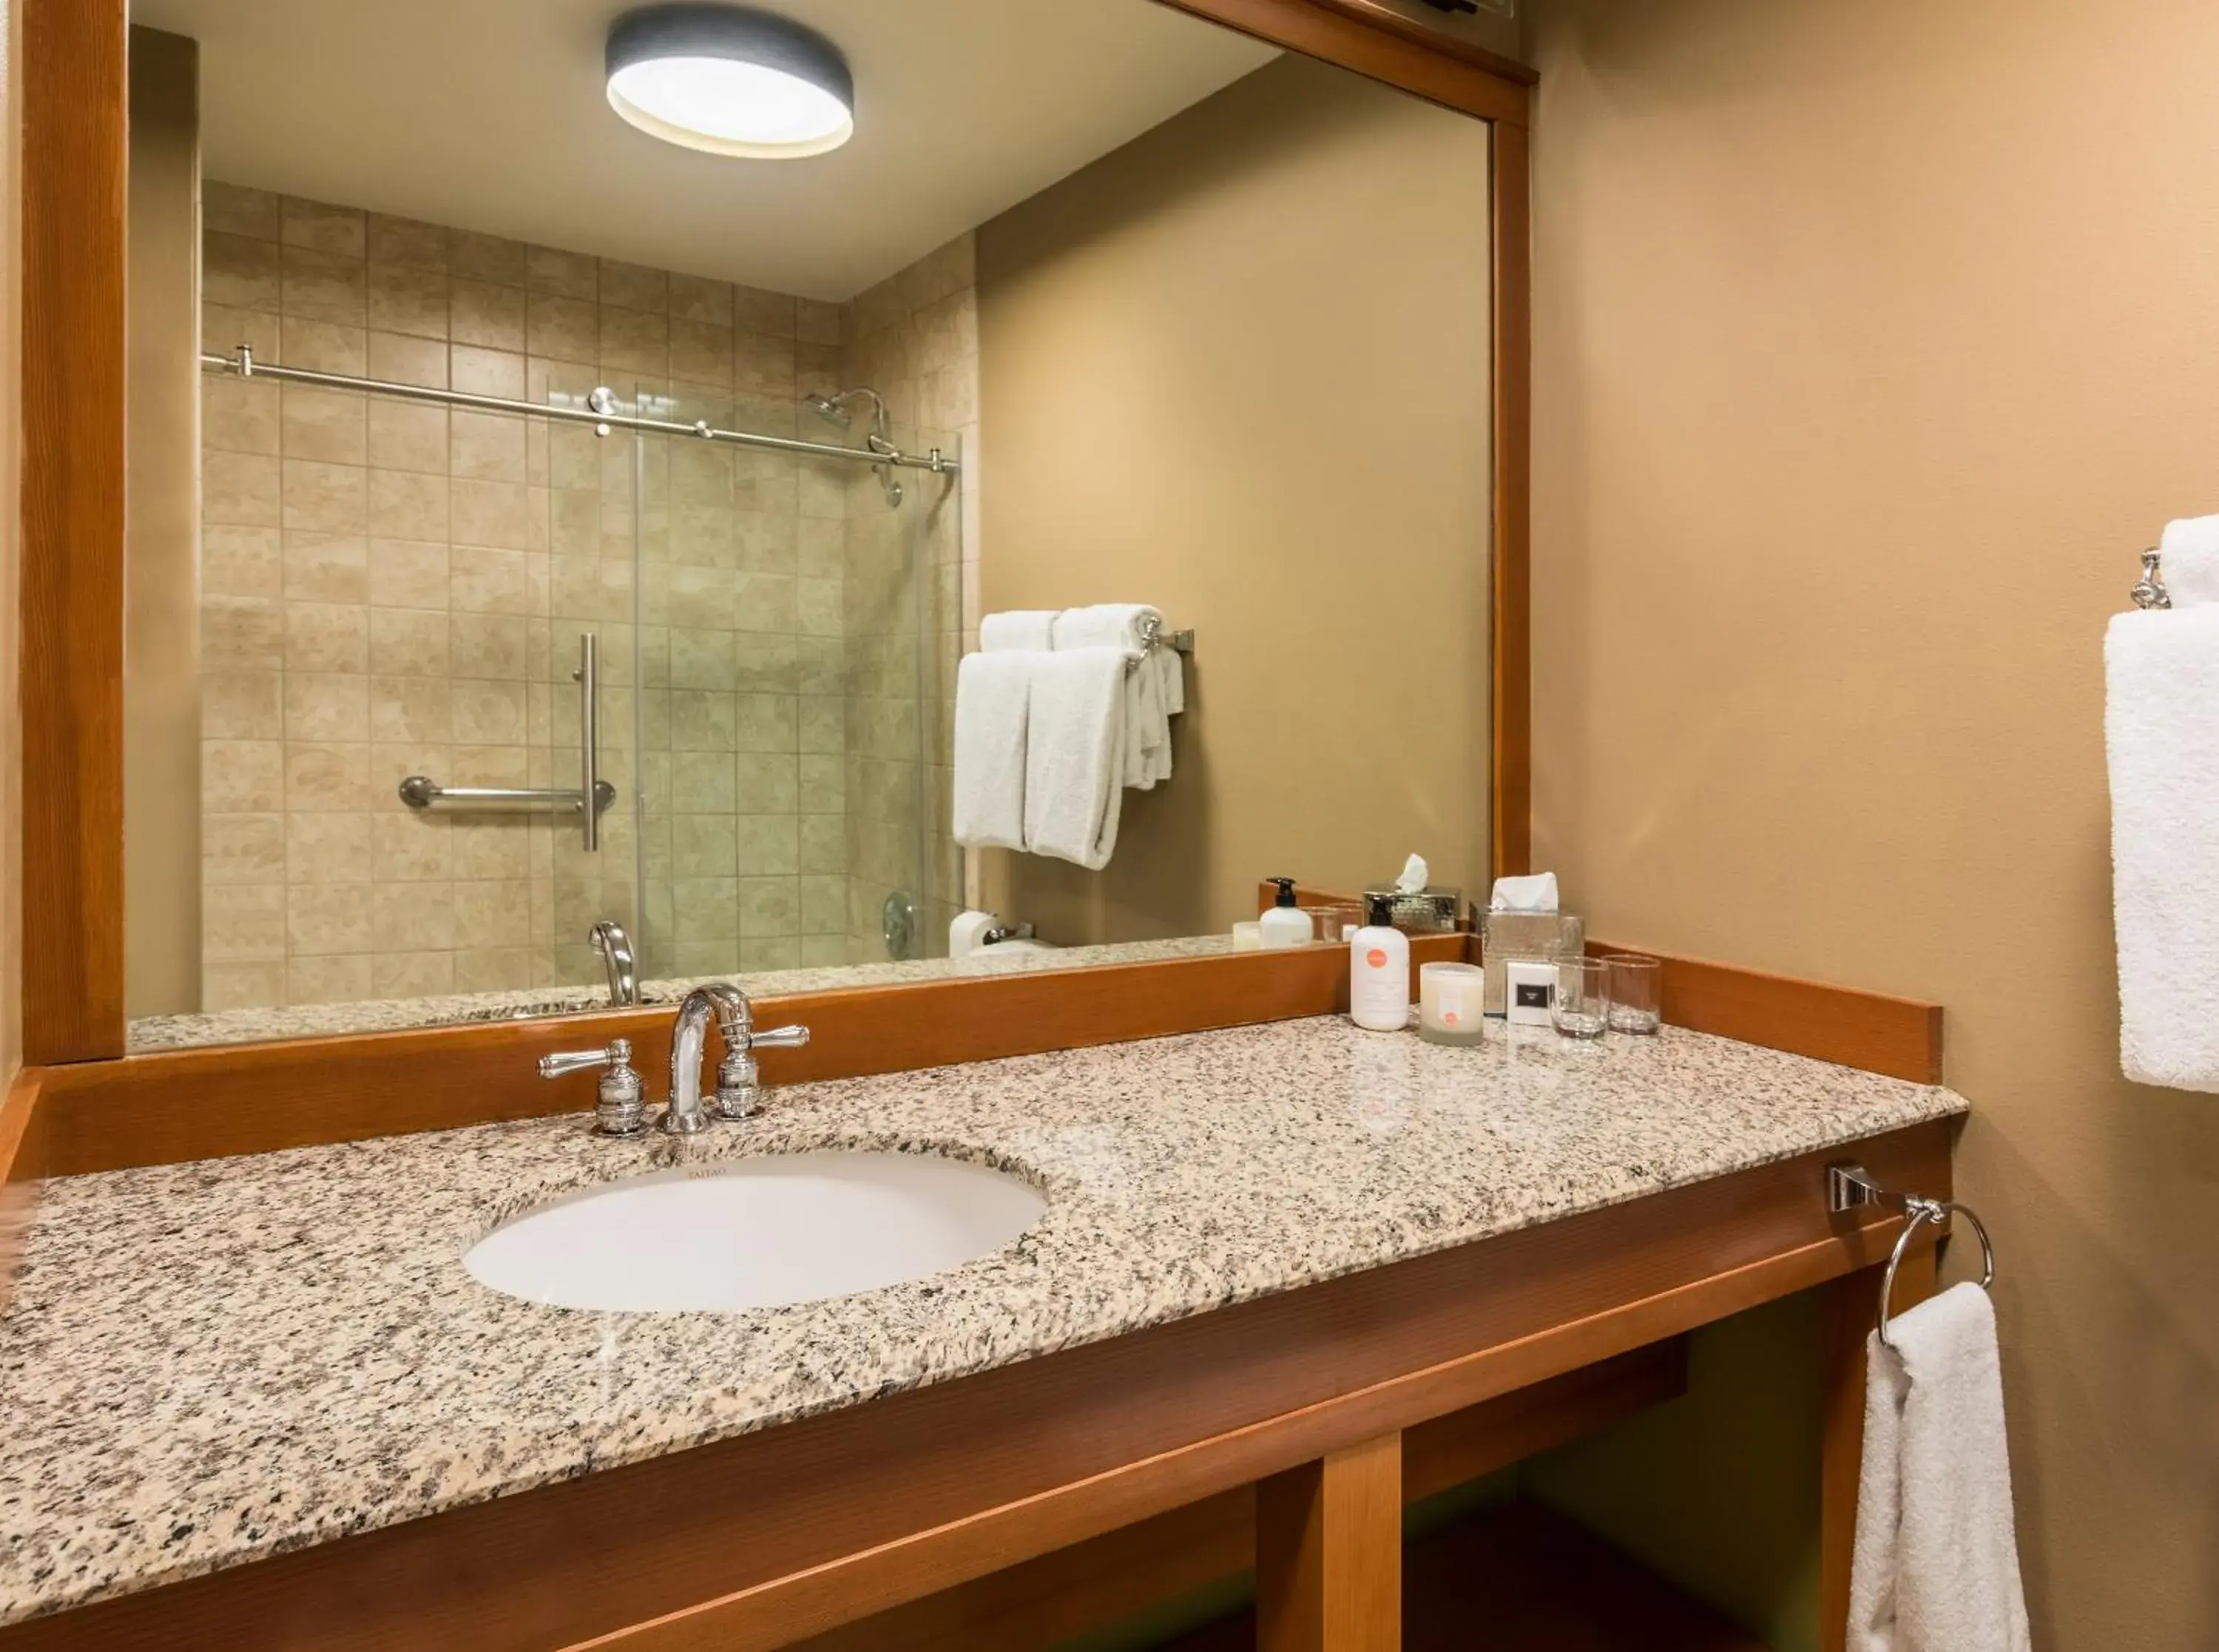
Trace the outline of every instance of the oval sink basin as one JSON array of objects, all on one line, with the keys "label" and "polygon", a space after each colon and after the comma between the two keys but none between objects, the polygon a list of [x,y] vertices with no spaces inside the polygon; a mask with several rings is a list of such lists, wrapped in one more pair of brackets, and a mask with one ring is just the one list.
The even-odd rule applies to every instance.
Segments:
[{"label": "oval sink basin", "polygon": [[575,1308],[641,1312],[749,1309],[829,1298],[925,1277],[992,1252],[1022,1233],[1045,1210],[1045,1197],[1028,1182],[991,1169],[928,1154],[831,1150],[747,1158],[658,1172],[570,1194],[505,1223],[465,1252],[464,1266],[482,1284],[530,1301]]}]

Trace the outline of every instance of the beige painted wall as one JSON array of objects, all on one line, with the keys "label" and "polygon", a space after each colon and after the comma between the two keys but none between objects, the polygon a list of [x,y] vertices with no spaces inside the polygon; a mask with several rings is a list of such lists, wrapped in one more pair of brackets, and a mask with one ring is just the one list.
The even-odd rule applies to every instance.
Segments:
[{"label": "beige painted wall", "polygon": [[137,1016],[201,1009],[200,695],[198,631],[199,406],[199,208],[197,42],[179,35],[134,27],[129,38],[130,126],[128,225],[129,374],[127,555],[125,782],[127,1013]]},{"label": "beige painted wall", "polygon": [[2067,0],[1545,1],[1537,20],[1536,840],[1594,927],[1616,938],[1945,1003],[1950,1081],[1973,1100],[1958,1184],[1994,1230],[2024,1551],[2038,1646],[2136,1652],[2219,1645],[2219,1098],[2128,1086],[2117,1076],[2100,639],[2166,518],[2219,507],[2219,133],[2210,99],[2219,13],[2202,0],[2151,0],[2124,13]]},{"label": "beige painted wall", "polygon": [[1099,876],[1038,858],[994,854],[989,898],[1062,942],[1197,933],[1254,916],[1257,879],[1280,873],[1349,888],[1391,874],[1414,848],[1432,856],[1440,880],[1476,888],[1486,874],[1489,350],[1485,127],[1304,59],[1278,60],[979,229],[982,599],[986,611],[1147,599],[1198,635],[1187,714],[1174,721],[1175,776],[1153,793],[1128,793],[1116,858]]}]

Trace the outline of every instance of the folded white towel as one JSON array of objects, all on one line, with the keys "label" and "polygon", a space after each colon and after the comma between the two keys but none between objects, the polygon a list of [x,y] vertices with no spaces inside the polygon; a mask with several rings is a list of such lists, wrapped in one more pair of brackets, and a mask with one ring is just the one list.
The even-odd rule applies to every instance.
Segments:
[{"label": "folded white towel", "polygon": [[1047,651],[1053,645],[1053,627],[1058,615],[1053,611],[1015,611],[985,615],[980,622],[980,649],[987,652],[1015,650]]},{"label": "folded white towel", "polygon": [[2105,725],[2111,796],[2115,919],[2120,988],[2122,1066],[2130,1080],[2219,1092],[2219,605],[2176,611],[2133,611],[2111,618],[2104,648],[2107,685]]},{"label": "folded white towel", "polygon": [[1987,1294],[1976,1285],[1963,1282],[1889,1320],[1893,1351],[1868,1340],[1867,1405],[1850,1590],[1849,1644],[1853,1652],[2028,1652],[2030,1643],[2017,1551],[1995,1322]]},{"label": "folded white towel", "polygon": [[1008,651],[967,655],[959,664],[954,724],[952,832],[962,848],[1023,848],[1028,729],[1033,678],[1039,664],[1052,657],[1045,652]]},{"label": "folded white towel", "polygon": [[2175,608],[2186,608],[2219,601],[2219,516],[2205,516],[2168,522],[2160,538],[2160,578]]},{"label": "folded white towel", "polygon": [[1165,623],[1160,610],[1147,604],[1103,604],[1067,610],[1056,617],[1053,630],[1054,646],[1059,651],[1099,647],[1121,647],[1135,656],[1126,681],[1125,742],[1118,761],[1123,786],[1147,791],[1172,773],[1169,717],[1184,707],[1183,678],[1167,679],[1161,660],[1176,653],[1165,644],[1149,649],[1145,640],[1153,632],[1160,633]]},{"label": "folded white towel", "polygon": [[1024,819],[1026,849],[1095,869],[1106,865],[1115,848],[1121,810],[1127,651],[1103,646],[1038,655],[1032,678],[1025,765]]}]

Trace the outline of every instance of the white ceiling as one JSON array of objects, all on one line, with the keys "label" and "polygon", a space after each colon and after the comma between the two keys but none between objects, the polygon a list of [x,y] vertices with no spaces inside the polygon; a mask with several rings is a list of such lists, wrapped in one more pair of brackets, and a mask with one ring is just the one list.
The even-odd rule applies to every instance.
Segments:
[{"label": "white ceiling", "polygon": [[818,28],[842,46],[857,82],[857,136],[838,152],[811,159],[763,162],[708,157],[656,141],[619,121],[604,98],[602,52],[607,27],[626,0],[131,0],[132,20],[201,41],[203,171],[210,177],[824,299],[845,299],[1256,68],[1274,54],[1267,47],[1146,0],[772,0],[773,8]]}]

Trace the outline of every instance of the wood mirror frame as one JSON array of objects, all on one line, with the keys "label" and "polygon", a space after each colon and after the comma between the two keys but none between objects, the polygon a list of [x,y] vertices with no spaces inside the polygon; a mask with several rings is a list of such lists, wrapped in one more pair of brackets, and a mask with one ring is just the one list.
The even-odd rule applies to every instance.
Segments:
[{"label": "wood mirror frame", "polygon": [[[437,1127],[492,1115],[537,1051],[629,1034],[652,1060],[661,1011],[349,1036],[344,1064],[328,1039],[126,1055],[123,789],[126,340],[127,0],[22,0],[21,700],[24,958],[21,983],[26,1085],[46,1095],[43,1161],[52,1173]],[[1495,875],[1525,870],[1529,852],[1528,457],[1530,443],[1529,106],[1532,71],[1369,0],[1153,0],[1489,122],[1494,357],[1491,584],[1491,855]],[[851,1040],[837,1059],[834,1039],[776,1066],[774,1078],[822,1078],[1331,1011],[1345,986],[1335,957],[1223,957],[805,996],[782,1007]],[[239,1129],[210,1131],[204,1100],[219,1088],[236,1103],[258,1095],[269,1112]],[[1442,937],[1420,954],[1461,955],[1462,938]],[[569,1106],[550,1092],[529,1111]]]}]

